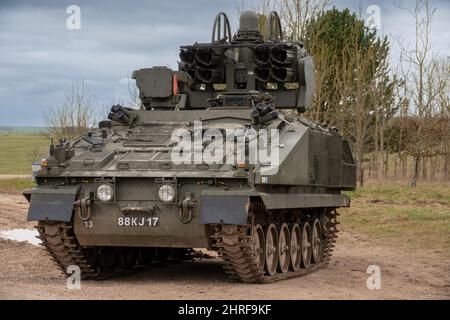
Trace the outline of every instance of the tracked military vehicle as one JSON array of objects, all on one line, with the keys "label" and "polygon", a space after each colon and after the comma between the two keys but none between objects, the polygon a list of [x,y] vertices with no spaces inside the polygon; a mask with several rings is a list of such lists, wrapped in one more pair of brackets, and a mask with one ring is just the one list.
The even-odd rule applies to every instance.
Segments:
[{"label": "tracked military vehicle", "polygon": [[268,282],[309,273],[327,264],[336,241],[338,208],[349,206],[350,200],[341,191],[355,189],[355,163],[348,143],[336,129],[325,128],[300,117],[311,106],[314,93],[314,67],[312,58],[301,44],[283,40],[280,20],[274,11],[267,17],[265,33],[260,31],[258,16],[249,10],[241,15],[239,29],[233,37],[227,16],[221,12],[214,22],[211,42],[188,45],[180,47],[179,71],[158,67],[136,70],[133,75],[140,93],[142,108],[136,111],[119,105],[113,106],[107,120],[100,122],[98,128],[72,141],[60,141],[50,146],[48,157],[42,160],[40,169],[34,173],[37,187],[24,193],[30,202],[28,220],[38,221],[38,230],[43,244],[55,262],[65,272],[70,265],[80,266],[83,278],[96,278],[113,271],[175,259],[186,259],[195,247],[217,251],[222,260],[225,271],[230,277],[249,283]]}]

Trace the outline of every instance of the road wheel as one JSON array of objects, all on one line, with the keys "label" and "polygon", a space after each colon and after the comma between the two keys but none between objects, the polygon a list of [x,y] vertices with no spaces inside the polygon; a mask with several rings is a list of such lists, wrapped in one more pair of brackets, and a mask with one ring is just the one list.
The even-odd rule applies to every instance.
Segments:
[{"label": "road wheel", "polygon": [[295,223],[292,227],[290,237],[290,262],[292,270],[295,271],[299,270],[301,267],[301,232],[299,224]]},{"label": "road wheel", "polygon": [[251,246],[252,251],[255,255],[255,260],[260,269],[263,270],[265,261],[265,250],[264,252],[265,242],[264,233],[263,229],[260,224],[257,224],[253,229],[252,243]]},{"label": "road wheel", "polygon": [[320,222],[319,219],[315,219],[313,224],[312,231],[312,261],[315,263],[319,263],[321,259],[322,249],[322,227]]},{"label": "road wheel", "polygon": [[267,228],[266,233],[265,248],[265,252],[266,270],[269,275],[273,275],[276,273],[278,264],[278,235],[277,230],[274,224],[270,224]]},{"label": "road wheel", "polygon": [[303,268],[307,268],[311,264],[312,248],[311,241],[312,243],[312,235],[311,226],[309,222],[304,222],[302,226],[301,247],[302,254],[301,265]]},{"label": "road wheel", "polygon": [[290,261],[290,234],[288,225],[285,222],[281,227],[279,231],[278,246],[279,271],[282,273],[286,273],[289,271]]}]

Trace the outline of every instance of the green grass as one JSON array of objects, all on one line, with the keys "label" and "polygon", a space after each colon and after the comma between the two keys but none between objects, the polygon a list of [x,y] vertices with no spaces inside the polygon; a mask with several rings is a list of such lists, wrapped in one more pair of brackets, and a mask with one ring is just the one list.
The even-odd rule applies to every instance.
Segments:
[{"label": "green grass", "polygon": [[347,193],[352,200],[362,198],[374,202],[378,201],[386,203],[409,204],[433,204],[450,205],[450,185],[442,185],[426,183],[419,183],[418,187],[414,189],[404,185],[389,184],[387,185],[370,185],[352,192]]},{"label": "green grass", "polygon": [[39,135],[15,134],[2,134],[0,137],[0,174],[31,174],[31,165],[32,159],[35,153],[45,154],[48,151],[49,141],[43,137]]},{"label": "green grass", "polygon": [[430,250],[430,253],[436,253],[443,254],[450,259],[450,186],[445,186],[426,184],[413,189],[406,186],[392,185],[387,186],[379,185],[368,186],[347,194],[352,198],[351,208],[342,210],[341,221],[344,229],[368,235],[372,239],[377,239],[389,245],[400,246]]},{"label": "green grass", "polygon": [[0,179],[0,192],[3,191],[20,192],[26,189],[32,188],[35,185],[31,178],[15,178],[13,179]]}]

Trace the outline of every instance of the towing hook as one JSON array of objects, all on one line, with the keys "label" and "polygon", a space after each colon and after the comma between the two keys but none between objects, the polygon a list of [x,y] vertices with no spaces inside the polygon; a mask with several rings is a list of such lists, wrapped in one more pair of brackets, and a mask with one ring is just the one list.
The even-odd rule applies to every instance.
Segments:
[{"label": "towing hook", "polygon": [[76,201],[75,204],[76,212],[78,216],[82,221],[86,221],[90,219],[91,217],[91,210],[92,204],[91,199],[87,198],[83,198]]},{"label": "towing hook", "polygon": [[187,224],[192,221],[192,214],[193,208],[197,207],[197,202],[193,200],[192,201],[192,197],[190,193],[187,193],[185,197],[179,202],[177,206],[179,210],[179,219],[182,223]]}]

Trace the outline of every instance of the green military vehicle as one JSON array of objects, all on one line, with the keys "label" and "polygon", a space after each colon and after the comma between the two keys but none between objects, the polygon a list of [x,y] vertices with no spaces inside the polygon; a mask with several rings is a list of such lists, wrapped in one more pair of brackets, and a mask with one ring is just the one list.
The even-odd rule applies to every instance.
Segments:
[{"label": "green military vehicle", "polygon": [[224,13],[219,13],[214,23],[211,42],[181,46],[178,72],[162,66],[134,71],[133,75],[140,93],[141,109],[135,110],[116,105],[112,107],[107,120],[99,123],[99,127],[72,141],[60,141],[50,146],[48,157],[42,160],[40,169],[34,173],[37,187],[23,193],[30,202],[28,221],[38,221],[38,230],[43,244],[57,265],[65,272],[70,265],[79,266],[83,278],[96,278],[120,269],[190,257],[193,248],[205,248],[216,251],[222,260],[225,271],[230,277],[249,283],[261,283],[297,276],[317,270],[329,261],[337,236],[337,207],[349,207],[350,201],[341,191],[355,189],[356,167],[348,142],[334,129],[325,128],[299,116],[311,107],[314,91],[314,67],[312,58],[301,44],[283,41],[279,16],[273,11],[266,19],[267,31],[260,33],[258,15],[248,10],[241,15],[239,31],[232,37],[229,20]]}]

